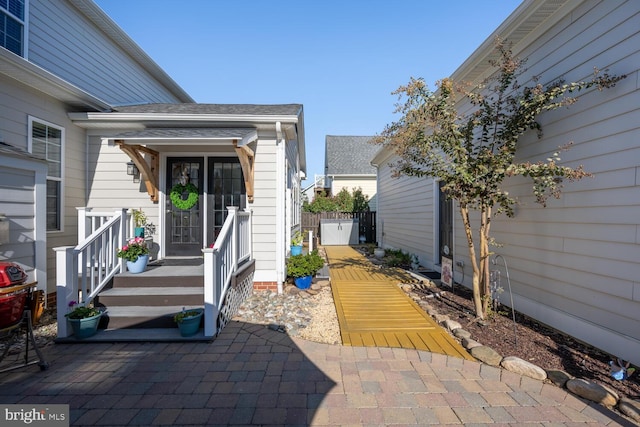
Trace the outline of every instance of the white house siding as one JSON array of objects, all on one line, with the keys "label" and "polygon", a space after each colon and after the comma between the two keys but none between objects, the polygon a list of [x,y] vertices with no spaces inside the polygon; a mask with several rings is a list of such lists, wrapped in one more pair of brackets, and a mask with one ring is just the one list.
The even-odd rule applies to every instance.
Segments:
[{"label": "white house siding", "polygon": [[[276,242],[278,229],[277,204],[277,180],[284,180],[285,176],[279,177],[276,171],[277,155],[276,136],[275,132],[264,132],[259,135],[260,139],[255,150],[254,183],[254,203],[248,206],[253,212],[253,254],[256,261],[254,282],[261,283],[275,283],[278,279],[276,272],[277,260],[277,246]],[[284,237],[285,229],[279,230]]]},{"label": "white house siding", "polygon": [[43,162],[5,152],[0,151],[0,211],[3,226],[8,228],[8,240],[0,239],[0,261],[18,263],[29,275],[29,281],[39,281],[38,288],[44,290],[47,282],[45,244],[46,225],[42,211],[38,211],[45,195],[46,175],[46,166]]},{"label": "white house siding", "polygon": [[[514,48],[514,54],[527,59],[527,76],[538,75],[545,84],[562,77],[569,81],[589,78],[593,68],[608,69],[610,73],[629,75],[614,88],[602,91],[592,90],[580,95],[578,102],[570,107],[543,114],[539,119],[545,136],[539,141],[533,133],[526,134],[519,143],[519,160],[535,161],[546,158],[560,146],[573,141],[571,151],[561,153],[563,163],[574,166],[581,164],[595,176],[576,183],[565,183],[563,198],[549,201],[547,208],[538,206],[531,195],[531,183],[521,179],[510,182],[509,192],[520,199],[515,218],[494,218],[491,235],[504,246],[493,250],[507,260],[516,309],[571,335],[636,364],[640,363],[640,204],[640,94],[639,86],[640,42],[640,3],[635,1],[619,2],[584,1],[536,38],[526,38]],[[455,251],[466,258],[467,249],[459,217],[456,213]],[[389,193],[380,191],[380,203],[388,203]],[[467,261],[465,284],[470,285],[471,272]],[[408,225],[414,225],[421,218],[417,216],[408,220]],[[385,214],[383,218],[387,234],[389,217]],[[400,203],[416,203],[406,196]],[[455,72],[464,77],[467,69]]]},{"label": "white house siding", "polygon": [[421,179],[404,176],[396,178],[392,177],[392,171],[388,164],[388,158],[384,158],[379,161],[378,184],[377,229],[377,237],[378,245],[385,248],[400,249],[406,252],[418,255],[421,266],[433,269],[435,260],[434,253],[434,224],[437,219],[433,207],[433,180],[425,178]]},{"label": "white house siding", "polygon": [[179,101],[111,39],[73,6],[66,1],[29,0],[29,35],[28,60],[36,64],[93,95],[113,105],[155,102],[175,102]]},{"label": "white house siding", "polygon": [[[49,281],[46,285],[47,292],[55,292],[55,256],[52,247],[75,244],[77,230],[76,211],[75,206],[84,206],[85,182],[85,140],[84,131],[73,125],[67,116],[68,106],[52,98],[9,79],[0,79],[0,92],[3,96],[0,105],[0,110],[4,119],[0,125],[0,134],[7,143],[26,151],[28,150],[28,120],[30,116],[63,128],[65,132],[64,147],[65,156],[63,177],[64,189],[64,201],[62,209],[63,219],[62,231],[49,232],[44,236],[40,237],[42,243],[46,242],[46,268]],[[4,202],[0,206],[0,213],[4,208]],[[17,174],[15,179],[19,179],[21,175]],[[41,278],[41,286],[45,285]]]},{"label": "white house siding", "polygon": [[[344,187],[351,194],[356,189],[361,188],[363,194],[367,196],[370,201],[375,198],[377,191],[377,184],[375,176],[367,177],[356,177],[334,176],[332,179],[332,193],[335,197]],[[369,208],[373,211],[377,210],[376,209],[375,203],[371,203]]]}]

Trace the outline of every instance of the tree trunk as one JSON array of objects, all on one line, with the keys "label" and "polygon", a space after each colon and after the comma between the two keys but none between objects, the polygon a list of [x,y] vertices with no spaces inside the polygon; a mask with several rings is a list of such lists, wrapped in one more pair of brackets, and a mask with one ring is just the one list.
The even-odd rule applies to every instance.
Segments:
[{"label": "tree trunk", "polygon": [[477,261],[473,237],[472,227],[471,227],[468,208],[464,206],[460,205],[460,212],[464,226],[465,232],[467,238],[469,253],[473,274],[472,279],[473,289],[473,297],[476,314],[477,317],[484,318],[484,313],[482,305],[481,280],[480,282],[481,274],[480,268]]},{"label": "tree trunk", "polygon": [[491,217],[491,207],[481,209],[481,222],[479,231],[480,239],[479,245],[480,247],[480,284],[479,284],[481,299],[482,315],[477,316],[484,319],[488,312],[491,303],[490,286],[490,272],[489,268],[490,252],[489,248]]}]

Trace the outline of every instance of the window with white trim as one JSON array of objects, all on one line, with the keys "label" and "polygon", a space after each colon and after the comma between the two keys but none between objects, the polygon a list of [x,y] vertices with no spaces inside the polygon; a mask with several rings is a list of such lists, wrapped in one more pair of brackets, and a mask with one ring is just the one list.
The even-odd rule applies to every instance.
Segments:
[{"label": "window with white trim", "polygon": [[0,46],[1,46],[18,55],[24,56],[25,7],[25,0],[0,0]]},{"label": "window with white trim", "polygon": [[63,178],[62,174],[63,168],[62,162],[63,156],[64,129],[49,123],[33,118],[29,118],[30,138],[30,150],[33,155],[46,160],[48,164],[46,202],[47,221],[46,219],[47,231],[60,231],[62,228],[62,184]]}]

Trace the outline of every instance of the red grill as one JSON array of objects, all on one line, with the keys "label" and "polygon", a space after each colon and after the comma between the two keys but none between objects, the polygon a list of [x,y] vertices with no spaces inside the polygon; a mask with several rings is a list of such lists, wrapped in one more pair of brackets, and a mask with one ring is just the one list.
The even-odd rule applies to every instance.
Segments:
[{"label": "red grill", "polygon": [[7,328],[20,322],[24,311],[26,299],[32,285],[25,285],[27,276],[23,269],[17,264],[9,262],[0,262],[0,329]]}]

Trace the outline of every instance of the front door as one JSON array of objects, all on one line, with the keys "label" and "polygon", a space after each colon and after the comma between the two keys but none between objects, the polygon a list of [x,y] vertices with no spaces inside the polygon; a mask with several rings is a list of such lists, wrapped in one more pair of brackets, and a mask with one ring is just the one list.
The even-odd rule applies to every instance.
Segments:
[{"label": "front door", "polygon": [[238,158],[228,157],[209,157],[208,162],[208,220],[207,243],[209,245],[214,243],[223,225],[228,214],[227,207],[234,206],[243,209],[246,207],[246,192],[241,165]]},{"label": "front door", "polygon": [[204,181],[204,158],[174,157],[167,158],[166,205],[165,256],[201,256],[203,246],[203,202],[202,198]]}]

